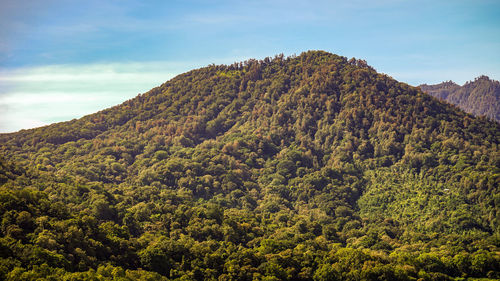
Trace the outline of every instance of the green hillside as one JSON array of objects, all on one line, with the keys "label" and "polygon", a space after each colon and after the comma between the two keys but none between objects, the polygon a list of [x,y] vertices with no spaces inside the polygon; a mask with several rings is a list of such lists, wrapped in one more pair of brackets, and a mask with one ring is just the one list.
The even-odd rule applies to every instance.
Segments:
[{"label": "green hillside", "polygon": [[436,99],[415,88],[378,73],[364,62],[319,51],[311,51],[292,57],[281,56],[226,65],[212,65],[182,74],[154,89],[122,104],[76,120],[0,136],[0,279],[15,280],[162,280],[463,280],[473,278],[500,278],[500,124],[483,118],[476,118]]}]

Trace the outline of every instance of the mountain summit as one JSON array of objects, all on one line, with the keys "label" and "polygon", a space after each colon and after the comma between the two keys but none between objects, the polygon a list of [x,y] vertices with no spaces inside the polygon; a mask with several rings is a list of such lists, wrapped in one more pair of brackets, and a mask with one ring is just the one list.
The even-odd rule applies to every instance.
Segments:
[{"label": "mountain summit", "polygon": [[486,76],[481,76],[472,81],[468,82],[462,86],[460,86],[451,81],[441,83],[434,85],[430,85],[424,84],[419,86],[423,91],[433,96],[446,101],[457,106],[467,112],[479,116],[486,116],[500,123],[500,82],[490,79]]},{"label": "mountain summit", "polygon": [[225,65],[212,65],[182,74],[154,89],[122,104],[76,120],[0,136],[0,216],[0,278],[13,279],[39,278],[153,280],[449,280],[465,277],[500,278],[499,237],[500,124],[471,116],[412,87],[377,72],[362,60],[351,59],[320,51],[310,51],[291,57],[280,56]]}]

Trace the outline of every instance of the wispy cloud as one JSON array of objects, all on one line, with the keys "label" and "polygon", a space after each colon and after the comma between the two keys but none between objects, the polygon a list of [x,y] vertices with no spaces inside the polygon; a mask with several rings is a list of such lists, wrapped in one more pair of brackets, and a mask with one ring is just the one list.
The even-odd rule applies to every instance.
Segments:
[{"label": "wispy cloud", "polygon": [[158,63],[134,63],[104,64],[77,65],[62,65],[42,66],[0,70],[0,81],[8,83],[29,82],[84,82],[93,81],[91,82],[104,81],[114,83],[128,82],[131,78],[135,82],[156,80],[165,78],[165,74],[170,75],[173,73],[161,68]]},{"label": "wispy cloud", "polygon": [[188,66],[180,64],[151,62],[153,63],[126,63],[75,65],[58,65],[9,69],[0,70],[0,132],[9,132],[48,124],[80,117],[120,103],[163,83],[178,73],[185,71]]}]

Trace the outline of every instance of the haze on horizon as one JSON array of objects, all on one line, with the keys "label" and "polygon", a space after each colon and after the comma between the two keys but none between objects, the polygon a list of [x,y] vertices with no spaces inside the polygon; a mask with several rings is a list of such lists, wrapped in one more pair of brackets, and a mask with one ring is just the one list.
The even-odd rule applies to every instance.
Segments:
[{"label": "haze on horizon", "polygon": [[183,72],[212,63],[227,64],[252,58],[260,59],[282,53],[286,55],[298,54],[307,50],[323,50],[344,56],[364,59],[377,70],[412,85],[437,83],[450,80],[460,84],[484,74],[497,81],[500,77],[500,2],[490,0],[468,1],[418,1],[391,0],[371,1],[362,0],[346,1],[225,1],[141,1],[135,0],[113,1],[97,1],[31,0],[25,1],[3,0],[0,4],[0,132],[11,132],[80,117],[120,103],[152,88]]}]

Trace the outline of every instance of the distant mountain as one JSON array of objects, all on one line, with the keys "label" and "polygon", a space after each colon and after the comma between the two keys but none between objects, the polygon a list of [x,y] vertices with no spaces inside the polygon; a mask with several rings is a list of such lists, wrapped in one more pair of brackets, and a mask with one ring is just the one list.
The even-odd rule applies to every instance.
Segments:
[{"label": "distant mountain", "polygon": [[486,76],[480,76],[473,81],[469,82],[462,86],[460,86],[451,81],[441,83],[434,85],[430,85],[424,84],[419,86],[423,91],[433,96],[446,101],[457,106],[467,112],[479,116],[486,116],[500,123],[500,82],[490,79]]},{"label": "distant mountain", "polygon": [[350,59],[321,51],[309,51],[298,56],[255,59],[229,65],[212,65],[182,74],[161,85],[122,104],[75,120],[10,134],[0,134],[0,280],[405,280],[464,280],[468,278],[500,278],[500,124],[484,118],[477,118],[426,94],[420,90],[378,73],[363,60]]}]

